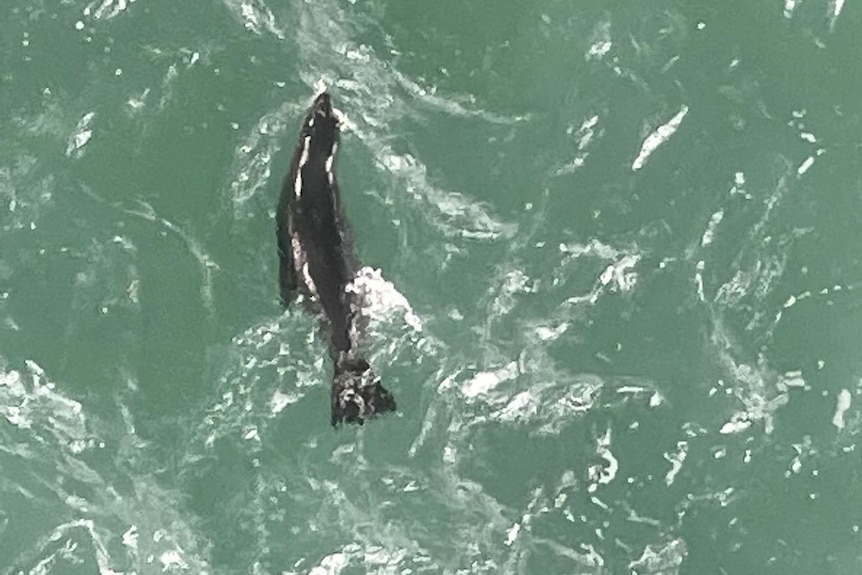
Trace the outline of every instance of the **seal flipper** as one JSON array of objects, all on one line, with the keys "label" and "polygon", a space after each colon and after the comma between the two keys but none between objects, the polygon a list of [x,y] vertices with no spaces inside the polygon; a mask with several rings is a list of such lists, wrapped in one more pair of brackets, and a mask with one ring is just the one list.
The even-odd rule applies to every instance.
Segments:
[{"label": "seal flipper", "polygon": [[396,410],[396,404],[393,396],[380,384],[379,379],[364,359],[343,359],[336,362],[332,389],[331,422],[334,427],[343,422],[363,424],[365,420],[386,412]]}]

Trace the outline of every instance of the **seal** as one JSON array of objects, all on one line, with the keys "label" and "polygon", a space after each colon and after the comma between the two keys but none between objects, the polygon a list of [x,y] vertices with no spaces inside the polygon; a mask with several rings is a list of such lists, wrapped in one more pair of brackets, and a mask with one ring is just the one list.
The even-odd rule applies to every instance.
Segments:
[{"label": "seal", "polygon": [[361,331],[358,296],[351,288],[359,264],[354,252],[349,227],[341,209],[339,192],[334,166],[339,140],[340,120],[332,108],[330,96],[325,92],[317,96],[306,114],[288,174],[284,181],[276,215],[278,252],[280,263],[279,279],[282,304],[286,309],[298,293],[302,293],[309,311],[320,316],[323,329],[328,334],[330,355],[335,366],[331,392],[331,424],[337,426],[343,422],[363,424],[365,420],[397,408],[393,396],[384,388],[359,349],[358,341]]}]

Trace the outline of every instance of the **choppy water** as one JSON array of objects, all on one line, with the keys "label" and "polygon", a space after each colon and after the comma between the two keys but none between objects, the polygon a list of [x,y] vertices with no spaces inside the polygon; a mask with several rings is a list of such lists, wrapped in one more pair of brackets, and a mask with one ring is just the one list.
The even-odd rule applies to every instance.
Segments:
[{"label": "choppy water", "polygon": [[[860,110],[860,8],[844,1],[588,3],[374,2],[226,0],[208,3],[113,0],[49,2],[12,0],[1,7],[0,99],[0,574],[303,573],[856,574],[862,569],[859,438],[862,377]],[[348,120],[337,165],[347,211],[355,232],[371,322],[368,354],[401,411],[361,428],[330,429],[328,395],[331,367],[313,317],[279,308],[273,212],[305,105],[325,85]]]}]

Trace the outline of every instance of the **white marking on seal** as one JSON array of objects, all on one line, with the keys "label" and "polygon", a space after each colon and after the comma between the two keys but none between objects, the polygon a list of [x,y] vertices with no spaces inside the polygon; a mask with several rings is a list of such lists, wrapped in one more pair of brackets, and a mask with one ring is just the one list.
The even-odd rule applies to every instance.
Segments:
[{"label": "white marking on seal", "polygon": [[303,263],[302,270],[303,275],[306,282],[312,295],[316,296],[317,294],[316,286],[313,280],[309,271],[308,263],[307,261]]},{"label": "white marking on seal", "polygon": [[333,161],[333,157],[331,154],[327,159],[325,165],[325,169],[328,179],[330,185],[332,185],[334,177],[332,170]]},{"label": "white marking on seal", "polygon": [[330,186],[334,185],[334,174],[332,170],[335,156],[337,152],[338,144],[333,142],[331,153],[327,159],[325,163],[325,170]]},{"label": "white marking on seal", "polygon": [[297,198],[301,196],[303,182],[302,182],[301,170],[308,160],[310,142],[311,136],[306,136],[303,143],[303,147],[299,162],[297,166],[296,177],[294,183],[294,191]]},{"label": "white marking on seal", "polygon": [[302,247],[298,238],[292,236],[291,243],[295,267],[301,268],[304,281],[312,296],[316,297],[318,296],[315,284],[311,276],[308,265],[306,254]]}]

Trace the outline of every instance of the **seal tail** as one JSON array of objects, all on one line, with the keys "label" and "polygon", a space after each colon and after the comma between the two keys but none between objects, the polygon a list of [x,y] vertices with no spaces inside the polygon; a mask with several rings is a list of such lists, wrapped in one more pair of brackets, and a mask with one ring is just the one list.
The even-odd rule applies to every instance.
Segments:
[{"label": "seal tail", "polygon": [[393,396],[380,384],[378,376],[372,371],[368,363],[362,358],[355,359],[343,359],[336,362],[334,378],[332,384],[331,424],[336,427],[342,422],[363,424],[365,420],[386,412],[396,410],[396,404]]}]

